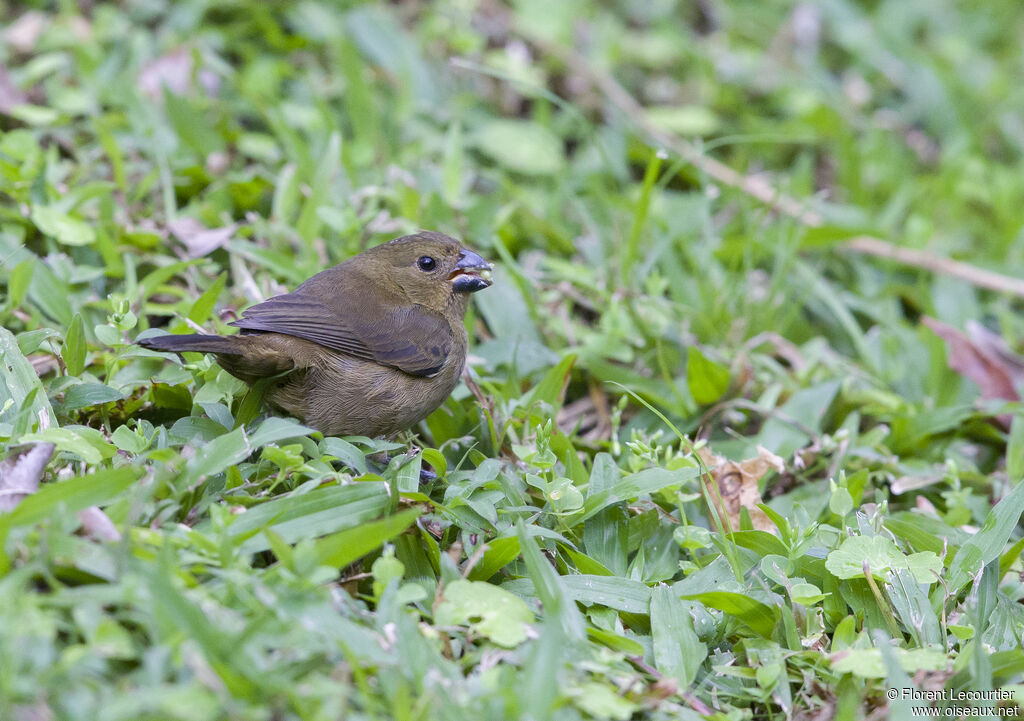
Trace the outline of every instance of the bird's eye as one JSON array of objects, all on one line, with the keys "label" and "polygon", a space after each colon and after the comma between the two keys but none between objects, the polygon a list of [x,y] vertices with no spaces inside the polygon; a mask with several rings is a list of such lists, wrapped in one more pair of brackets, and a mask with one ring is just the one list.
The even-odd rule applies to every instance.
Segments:
[{"label": "bird's eye", "polygon": [[423,256],[418,259],[417,264],[420,269],[425,272],[432,271],[436,267],[436,263],[435,259],[429,256]]}]

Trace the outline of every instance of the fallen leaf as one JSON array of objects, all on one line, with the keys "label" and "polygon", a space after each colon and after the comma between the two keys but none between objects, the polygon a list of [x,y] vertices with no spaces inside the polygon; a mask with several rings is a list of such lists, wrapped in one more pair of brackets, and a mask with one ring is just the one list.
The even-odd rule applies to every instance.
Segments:
[{"label": "fallen leaf", "polygon": [[193,258],[203,257],[221,247],[232,238],[239,225],[233,224],[224,227],[209,229],[193,218],[185,216],[176,219],[167,226],[176,239],[185,246],[188,257]]},{"label": "fallen leaf", "polygon": [[92,506],[80,511],[78,515],[82,525],[82,531],[87,537],[107,541],[121,541],[121,535],[109,517],[99,507]]},{"label": "fallen leaf", "polygon": [[49,16],[35,9],[24,13],[3,31],[2,38],[5,44],[12,49],[21,53],[28,53],[35,49],[37,42],[49,23]]},{"label": "fallen leaf", "polygon": [[[1007,348],[1002,339],[976,323],[968,323],[968,334],[933,318],[924,316],[922,322],[946,342],[948,349],[948,364],[950,368],[979,385],[983,399],[1015,401],[1022,399],[1016,384],[1024,385],[1024,362]],[[997,416],[998,423],[1008,428],[1011,420],[1009,414]]]},{"label": "fallen leaf", "polygon": [[792,721],[832,721],[835,717],[837,698],[835,693],[832,689],[816,680],[812,680],[806,687],[810,693],[809,702],[804,708],[794,709]]},{"label": "fallen leaf", "polygon": [[50,706],[45,701],[38,701],[25,705],[17,705],[13,706],[12,717],[12,721],[52,721],[56,717]]},{"label": "fallen leaf", "polygon": [[966,334],[977,347],[984,350],[994,358],[999,360],[1010,379],[1019,397],[1024,395],[1024,358],[1014,353],[1003,338],[975,320],[967,320],[966,325]]},{"label": "fallen leaf", "polygon": [[56,356],[49,354],[31,354],[28,359],[37,375],[41,377],[52,371],[57,370],[59,366]]},{"label": "fallen leaf", "polygon": [[216,74],[209,69],[200,67],[193,78],[194,62],[192,49],[186,48],[177,48],[145,64],[140,72],[137,80],[138,88],[156,102],[162,101],[164,88],[173,95],[185,95],[193,89],[193,79],[195,79],[207,95],[214,96],[218,93],[220,81]]},{"label": "fallen leaf", "polygon": [[918,511],[934,517],[939,517],[938,512],[934,505],[923,495],[917,495],[915,498],[915,505]]},{"label": "fallen leaf", "polygon": [[35,493],[38,489],[42,473],[54,452],[55,448],[54,443],[35,443],[14,448],[0,464],[0,512],[10,512],[26,497]]},{"label": "fallen leaf", "polygon": [[720,512],[728,516],[733,530],[739,530],[741,508],[747,508],[754,529],[778,534],[774,524],[757,505],[763,502],[757,483],[768,471],[774,470],[780,473],[784,471],[784,461],[779,457],[759,445],[757,457],[738,462],[713,454],[709,446],[700,448],[698,453],[710,472],[711,477],[717,484],[721,498],[721,506],[715,499]]},{"label": "fallen leaf", "polygon": [[27,102],[27,97],[14,83],[5,67],[0,64],[0,114],[9,114],[12,109]]}]

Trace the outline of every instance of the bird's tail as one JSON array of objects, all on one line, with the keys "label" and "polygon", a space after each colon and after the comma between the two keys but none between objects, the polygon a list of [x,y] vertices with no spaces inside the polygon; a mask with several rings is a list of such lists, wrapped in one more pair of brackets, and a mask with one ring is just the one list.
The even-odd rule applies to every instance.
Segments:
[{"label": "bird's tail", "polygon": [[189,334],[185,335],[166,334],[136,340],[138,345],[151,350],[181,353],[182,352],[193,352],[223,354],[241,354],[242,350],[239,346],[237,337],[228,337],[212,335]]}]

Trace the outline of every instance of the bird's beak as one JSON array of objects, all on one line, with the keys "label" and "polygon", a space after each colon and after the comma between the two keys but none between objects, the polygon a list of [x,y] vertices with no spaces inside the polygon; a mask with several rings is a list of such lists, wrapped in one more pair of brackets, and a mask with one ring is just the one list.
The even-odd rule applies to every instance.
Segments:
[{"label": "bird's beak", "polygon": [[454,292],[461,293],[472,293],[488,287],[492,285],[491,274],[491,265],[476,253],[469,250],[462,250],[453,271],[449,276]]}]

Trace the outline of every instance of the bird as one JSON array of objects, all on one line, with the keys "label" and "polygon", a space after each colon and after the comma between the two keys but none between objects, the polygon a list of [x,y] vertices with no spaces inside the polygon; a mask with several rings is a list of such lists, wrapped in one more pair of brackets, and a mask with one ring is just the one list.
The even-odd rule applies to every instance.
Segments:
[{"label": "bird", "polygon": [[492,264],[454,238],[439,232],[421,230],[369,249],[306,280],[293,291],[247,308],[232,325],[242,330],[237,335],[165,334],[137,338],[137,344],[153,351],[211,353],[227,372],[251,385],[266,380],[266,401],[327,436],[392,436],[415,425],[441,405],[458,383],[465,363],[468,341],[464,320],[471,295],[492,285]]}]

